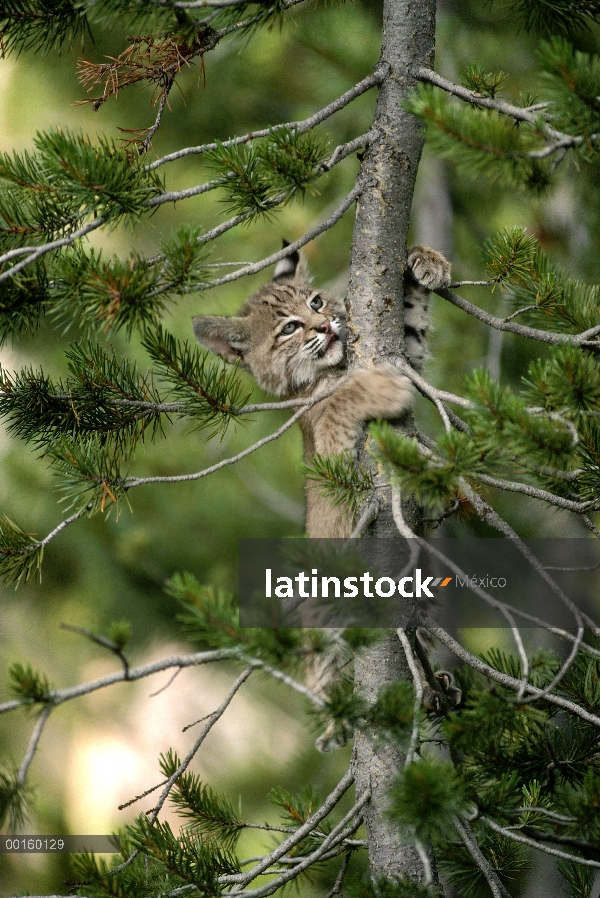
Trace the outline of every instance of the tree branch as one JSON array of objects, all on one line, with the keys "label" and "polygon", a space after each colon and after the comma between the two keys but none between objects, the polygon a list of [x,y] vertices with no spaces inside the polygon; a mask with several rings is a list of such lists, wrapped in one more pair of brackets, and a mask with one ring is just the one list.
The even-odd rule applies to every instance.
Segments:
[{"label": "tree branch", "polygon": [[[522,684],[521,680],[514,678],[495,669],[465,649],[444,630],[436,625],[433,620],[428,619],[425,624],[428,630],[455,655],[475,670],[489,678],[512,690],[518,691]],[[556,695],[544,695],[545,700],[600,728],[600,718],[571,701]],[[527,694],[524,700],[528,703],[532,698],[541,697],[543,690],[533,686],[527,683]]]},{"label": "tree branch", "polygon": [[414,69],[415,76],[420,80],[428,82],[455,96],[471,104],[496,111],[517,121],[526,122],[534,126],[541,125],[546,135],[556,140],[568,140],[572,142],[568,145],[575,145],[581,143],[583,138],[573,137],[553,128],[548,124],[540,120],[540,116],[536,113],[545,110],[545,103],[541,110],[539,103],[532,107],[519,107],[497,98],[484,97],[465,87],[449,81],[431,69],[423,66],[419,66]]},{"label": "tree branch", "polygon": [[312,398],[273,433],[263,438],[236,455],[216,463],[210,467],[196,473],[170,476],[159,476],[143,478],[130,478],[124,482],[124,489],[128,490],[154,483],[174,483],[191,481],[200,479],[225,467],[236,463],[270,442],[277,439],[286,431],[310,408],[333,393],[339,384],[332,388]]},{"label": "tree branch", "polygon": [[[206,290],[232,282],[246,276],[255,274],[267,267],[285,258],[294,252],[300,249],[316,237],[333,227],[353,204],[363,191],[364,187],[359,180],[353,189],[349,192],[344,200],[330,217],[284,248],[257,262],[249,265],[231,274],[211,282],[195,284],[194,288],[198,290]],[[202,239],[203,243],[207,241]]]},{"label": "tree branch", "polygon": [[287,839],[285,840],[257,865],[242,875],[238,882],[238,886],[231,891],[230,895],[242,891],[242,887],[250,882],[280,858],[284,856],[296,845],[312,832],[320,821],[324,819],[336,805],[354,781],[354,774],[348,770],[344,776],[319,809]]},{"label": "tree branch", "polygon": [[[131,682],[173,667],[181,668],[200,665],[225,660],[234,660],[240,658],[240,650],[235,648],[193,653],[189,655],[173,656],[135,668],[130,668],[127,674],[124,670],[120,670],[96,680],[80,685],[59,690],[52,690],[48,692],[47,701],[53,706],[57,706],[65,702],[93,692],[119,682]],[[30,704],[27,699],[16,699],[0,704],[0,713],[5,713]]]},{"label": "tree branch", "polygon": [[498,330],[517,334],[524,337],[552,345],[563,344],[570,344],[592,349],[600,349],[600,341],[592,342],[589,338],[600,334],[600,325],[594,327],[576,335],[550,332],[522,325],[504,318],[496,317],[467,301],[449,289],[434,291],[440,296],[473,317]]},{"label": "tree branch", "polygon": [[599,506],[597,501],[578,502],[563,498],[543,489],[518,482],[509,481],[493,477],[482,473],[478,473],[470,476],[470,478],[481,482],[493,487],[506,491],[520,493],[566,510],[574,512],[578,514],[585,511],[594,510]]},{"label": "tree branch", "polygon": [[474,861],[483,874],[492,892],[493,898],[511,898],[511,896],[502,884],[491,866],[483,854],[471,829],[466,819],[462,819],[455,817],[453,823],[462,840]]},{"label": "tree branch", "polygon": [[220,146],[227,147],[235,146],[246,143],[258,138],[267,137],[281,130],[292,130],[299,134],[306,133],[373,87],[383,82],[389,71],[389,67],[385,65],[379,65],[374,72],[309,118],[301,121],[293,121],[257,131],[251,131],[244,135],[225,141],[221,144],[211,143],[185,148],[164,156],[147,166],[147,170],[151,171],[168,162],[194,154],[200,154],[216,149]]},{"label": "tree branch", "polygon": [[489,827],[500,834],[514,841],[520,842],[545,853],[584,866],[588,866],[596,868],[600,868],[600,862],[578,856],[541,844],[535,840],[527,837],[510,829],[500,826],[494,821],[486,815],[481,815],[479,819]]}]

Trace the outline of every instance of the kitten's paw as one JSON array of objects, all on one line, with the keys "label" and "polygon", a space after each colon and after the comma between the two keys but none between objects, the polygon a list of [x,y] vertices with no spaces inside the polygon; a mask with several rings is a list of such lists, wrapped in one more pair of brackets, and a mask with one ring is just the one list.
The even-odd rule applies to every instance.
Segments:
[{"label": "kitten's paw", "polygon": [[388,362],[376,367],[365,369],[358,369],[352,372],[351,379],[357,392],[357,401],[360,396],[360,402],[366,406],[366,413],[363,420],[379,418],[393,418],[400,417],[413,403],[413,388],[410,380],[398,371],[396,367]]},{"label": "kitten's paw", "polygon": [[449,286],[451,266],[442,254],[431,248],[420,245],[415,245],[408,250],[408,274],[417,284],[431,291],[445,288]]}]

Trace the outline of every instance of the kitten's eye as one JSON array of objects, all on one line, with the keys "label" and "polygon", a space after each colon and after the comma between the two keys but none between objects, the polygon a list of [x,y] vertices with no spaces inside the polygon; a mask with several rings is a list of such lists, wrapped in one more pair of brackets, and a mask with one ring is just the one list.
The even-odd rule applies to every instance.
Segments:
[{"label": "kitten's eye", "polygon": [[320,310],[324,305],[324,303],[320,296],[315,296],[309,303],[310,307],[315,311]]},{"label": "kitten's eye", "polygon": [[291,321],[284,325],[280,332],[280,335],[291,335],[299,326],[298,322]]}]

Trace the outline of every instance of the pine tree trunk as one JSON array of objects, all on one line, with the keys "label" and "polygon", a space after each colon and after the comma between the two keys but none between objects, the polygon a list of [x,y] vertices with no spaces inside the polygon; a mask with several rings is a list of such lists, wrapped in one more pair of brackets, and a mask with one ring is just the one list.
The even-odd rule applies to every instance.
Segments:
[{"label": "pine tree trunk", "polygon": [[[348,298],[355,359],[360,365],[397,357],[403,346],[403,280],[406,258],[406,243],[414,184],[423,144],[422,128],[419,122],[402,108],[401,102],[415,82],[410,73],[411,65],[433,65],[435,24],[435,0],[384,0],[381,65],[390,65],[390,74],[380,89],[373,128],[378,130],[378,137],[365,154],[360,174],[364,190],[358,203],[351,260]],[[385,817],[387,790],[396,772],[402,767],[405,757],[402,747],[384,750],[374,745],[364,733],[357,732],[355,737],[354,766],[357,796],[370,786],[373,797],[366,810],[366,827],[372,878],[404,876],[418,882],[424,878],[423,866],[413,845]],[[383,685],[391,681],[412,680],[397,636],[393,633],[356,659],[356,690],[372,701]],[[369,537],[390,538],[398,535],[393,522],[389,493],[380,485],[385,504],[382,513],[369,532]],[[414,526],[418,525],[416,507],[409,502],[405,509],[406,520]]]}]

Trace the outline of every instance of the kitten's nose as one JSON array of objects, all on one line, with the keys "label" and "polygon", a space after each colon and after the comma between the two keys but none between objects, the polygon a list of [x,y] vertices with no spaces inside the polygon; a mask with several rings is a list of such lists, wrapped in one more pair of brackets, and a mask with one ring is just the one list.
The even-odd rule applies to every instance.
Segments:
[{"label": "kitten's nose", "polygon": [[329,333],[331,330],[331,323],[328,318],[326,319],[318,325],[315,330],[320,333]]}]

